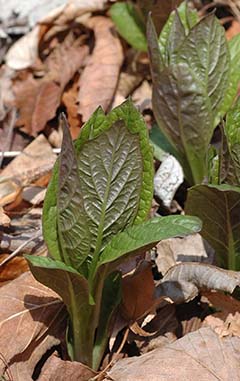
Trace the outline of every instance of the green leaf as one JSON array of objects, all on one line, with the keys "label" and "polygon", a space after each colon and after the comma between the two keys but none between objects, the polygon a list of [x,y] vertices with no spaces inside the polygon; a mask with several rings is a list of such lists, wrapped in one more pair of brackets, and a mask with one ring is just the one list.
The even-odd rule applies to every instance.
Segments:
[{"label": "green leaf", "polygon": [[188,65],[193,74],[205,89],[211,101],[212,109],[215,113],[219,108],[224,98],[225,92],[228,86],[229,76],[229,53],[224,29],[213,13],[203,19],[192,28],[179,49],[177,62],[183,62]]},{"label": "green leaf", "polygon": [[235,36],[228,42],[230,54],[230,72],[227,91],[226,89],[224,100],[220,108],[219,112],[217,116],[215,125],[218,124],[219,120],[223,117],[232,105],[237,94],[238,85],[240,81],[240,34],[238,34]]},{"label": "green leaf", "polygon": [[[87,257],[87,246],[89,242],[92,248],[88,251],[91,257],[95,254],[95,262],[99,252],[112,236],[132,223],[139,223],[145,220],[151,206],[153,190],[153,157],[147,134],[147,130],[143,119],[130,100],[128,100],[105,116],[101,109],[97,110],[83,128],[79,137],[75,143],[76,156],[68,151],[73,149],[68,139],[66,146],[64,170],[65,175],[60,182],[60,189],[58,189],[58,177],[59,165],[54,166],[53,179],[49,185],[44,206],[44,216],[43,225],[48,246],[56,251],[53,240],[61,236],[61,248],[65,247],[65,256],[71,255],[68,263],[75,266],[74,252],[70,252],[79,241],[80,246],[76,252],[76,259],[81,261]],[[56,209],[56,192],[61,201],[59,205],[60,211]],[[51,206],[51,218],[49,218],[49,206]],[[70,224],[77,221],[73,228]],[[56,225],[59,233],[55,234]],[[76,164],[78,168],[78,173],[76,173]],[[87,272],[80,269],[85,274]]]},{"label": "green leaf", "polygon": [[93,368],[98,369],[101,360],[104,354],[105,349],[108,341],[111,334],[111,330],[113,327],[113,315],[117,307],[120,303],[121,299],[121,274],[118,272],[112,272],[107,278],[104,285],[99,323],[97,330],[97,334],[94,346],[93,353]]},{"label": "green leaf", "polygon": [[186,213],[194,215],[200,218],[203,222],[203,228],[201,234],[211,245],[215,249],[219,266],[231,269],[232,270],[240,270],[240,192],[240,188],[223,184],[225,185],[198,185],[190,189],[188,192],[186,207]]},{"label": "green leaf", "polygon": [[100,257],[98,264],[98,268],[105,264],[110,264],[109,269],[114,269],[121,263],[130,256],[142,253],[148,250],[161,240],[174,237],[182,237],[186,235],[198,232],[201,230],[201,221],[197,218],[186,216],[179,216],[156,217],[142,224],[129,227],[124,231],[113,237],[104,250]]},{"label": "green leaf", "polygon": [[134,48],[141,51],[147,51],[147,46],[145,34],[145,24],[136,10],[134,4],[126,2],[128,3],[115,3],[110,9],[110,15],[120,35]]},{"label": "green leaf", "polygon": [[87,280],[73,268],[64,264],[64,263],[49,258],[32,256],[26,256],[30,269],[36,279],[59,294],[67,308],[71,319],[75,342],[73,344],[75,348],[75,360],[85,363],[91,363],[93,334],[90,322],[89,324],[92,308],[88,303],[89,293]]},{"label": "green leaf", "polygon": [[57,218],[58,236],[61,247],[62,255],[65,263],[80,271],[82,264],[88,256],[90,252],[90,236],[89,227],[87,223],[87,215],[84,208],[83,195],[82,193],[78,170],[78,164],[68,125],[66,119],[62,117],[61,123],[63,131],[63,141],[59,161],[57,208]]},{"label": "green leaf", "polygon": [[213,130],[211,107],[210,101],[205,91],[196,80],[189,69],[188,65],[184,63],[170,66],[160,73],[156,73],[157,78],[153,85],[153,110],[158,124],[171,143],[178,152],[180,162],[183,167],[186,177],[190,183],[201,183],[207,175],[207,151],[211,138]]},{"label": "green leaf", "polygon": [[[163,59],[165,63],[169,61],[169,55],[167,46],[171,43],[171,38],[175,38],[174,39],[180,47],[180,45],[178,42],[178,37],[176,33],[174,36],[174,31],[177,31],[177,27],[173,27],[174,22],[179,23],[179,20],[175,20],[180,18],[181,22],[184,27],[184,31],[181,27],[180,33],[181,31],[179,42],[184,40],[181,38],[188,34],[190,29],[198,22],[198,15],[196,10],[190,9],[185,1],[178,7],[177,12],[173,11],[170,15],[166,23],[163,28],[159,37],[159,46]],[[178,14],[178,17],[175,15]]]},{"label": "green leaf", "polygon": [[234,185],[240,185],[240,99],[235,104],[233,108],[229,110],[227,114],[225,128],[225,132],[227,140],[228,149],[227,154],[227,158],[229,162],[228,174],[226,182],[231,183]]}]

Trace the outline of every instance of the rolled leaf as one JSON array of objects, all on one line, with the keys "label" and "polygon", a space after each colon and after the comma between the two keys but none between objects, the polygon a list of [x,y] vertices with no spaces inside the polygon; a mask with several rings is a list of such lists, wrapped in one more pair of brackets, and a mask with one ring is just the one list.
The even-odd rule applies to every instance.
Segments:
[{"label": "rolled leaf", "polygon": [[226,270],[211,265],[198,263],[184,263],[178,264],[170,268],[168,271],[160,281],[156,289],[156,297],[168,296],[173,301],[178,304],[187,302],[196,297],[201,289],[213,289],[232,293],[237,286],[240,286],[240,273]]}]

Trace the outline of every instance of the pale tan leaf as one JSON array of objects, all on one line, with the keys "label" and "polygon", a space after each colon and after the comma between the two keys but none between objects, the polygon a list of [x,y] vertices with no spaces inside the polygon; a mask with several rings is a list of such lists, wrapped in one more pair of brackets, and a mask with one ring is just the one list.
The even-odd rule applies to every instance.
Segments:
[{"label": "pale tan leaf", "polygon": [[[187,335],[171,344],[155,350],[141,356],[121,360],[116,363],[108,374],[112,381],[144,381],[148,380],[155,381],[191,381],[195,380],[214,381],[238,381],[240,378],[240,369],[239,365],[240,361],[240,338],[236,337],[219,338],[217,334],[209,328],[201,328],[200,330],[190,333]],[[103,380],[107,381],[108,377]]]},{"label": "pale tan leaf", "polygon": [[[0,207],[0,226],[4,226],[7,227],[9,226],[11,221],[7,214],[6,215],[1,205]],[[0,206],[1,204],[1,199],[0,201]]]},{"label": "pale tan leaf", "polygon": [[31,143],[24,149],[22,153],[13,160],[11,162],[1,173],[2,179],[11,177],[13,180],[17,180],[20,185],[25,186],[38,179],[40,175],[50,171],[52,167],[56,160],[56,156],[53,152],[51,146],[48,142],[46,138],[41,134]]},{"label": "pale tan leaf", "polygon": [[66,380],[73,381],[88,381],[92,377],[96,376],[97,373],[92,370],[86,366],[78,362],[64,361],[57,357],[53,355],[48,360],[45,364],[42,370],[38,381],[68,381]]},{"label": "pale tan leaf", "polygon": [[163,275],[173,266],[177,263],[182,262],[200,262],[207,263],[211,264],[213,260],[213,250],[203,240],[200,234],[196,233],[182,238],[172,238],[161,241],[157,246],[157,255],[156,262],[158,269]]},{"label": "pale tan leaf", "polygon": [[123,60],[123,54],[120,42],[117,36],[114,32],[113,24],[111,20],[105,17],[99,16],[98,17],[94,17],[89,20],[88,26],[94,30],[95,38],[95,46],[91,57],[80,78],[79,85],[80,89],[78,95],[79,107],[78,111],[82,116],[83,121],[86,121],[100,104],[106,111],[112,102],[118,79],[119,73]]},{"label": "pale tan leaf", "polygon": [[[4,357],[12,374],[14,381],[30,381],[35,366],[47,350],[60,343],[64,333],[66,317],[66,311],[62,302],[55,293],[35,280],[29,271],[0,289],[0,343],[1,353]],[[4,364],[0,361],[0,374],[3,375],[6,370]]]},{"label": "pale tan leaf", "polygon": [[186,302],[196,297],[200,289],[203,288],[214,289],[232,293],[236,287],[240,285],[240,272],[236,272],[219,268],[214,266],[200,263],[193,263],[189,262],[176,265],[169,269],[162,279],[159,282],[156,291],[157,297],[168,296],[173,302],[178,303]]}]

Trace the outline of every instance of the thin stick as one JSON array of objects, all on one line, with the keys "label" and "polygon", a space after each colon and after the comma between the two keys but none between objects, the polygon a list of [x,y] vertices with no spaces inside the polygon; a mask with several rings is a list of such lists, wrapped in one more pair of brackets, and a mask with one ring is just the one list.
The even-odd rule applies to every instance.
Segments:
[{"label": "thin stick", "polygon": [[[2,160],[4,158],[13,158],[17,156],[18,156],[24,152],[21,151],[3,151],[5,152],[0,152],[0,160]],[[60,148],[53,148],[52,151],[54,153],[59,154],[61,150]]]},{"label": "thin stick", "polygon": [[13,381],[13,377],[10,369],[8,365],[7,361],[2,353],[0,353],[0,358],[5,366],[6,369],[5,370],[6,374],[7,372],[7,377],[8,377],[10,381]]},{"label": "thin stick", "polygon": [[[111,367],[113,362],[114,362],[114,359],[112,359],[109,363],[99,374],[89,380],[91,381],[95,381],[100,380],[102,376],[104,376],[107,370]],[[119,354],[122,350],[126,342],[129,332],[129,328],[127,328],[124,334],[123,338],[119,347],[116,353],[117,354]]]},{"label": "thin stick", "polygon": [[[3,151],[9,150],[11,146],[13,134],[13,132],[16,120],[16,110],[15,108],[11,110],[10,115],[10,119],[8,125],[8,131],[6,139],[5,147],[4,147]],[[2,162],[4,157],[4,152],[2,152],[2,154],[0,157],[0,167],[2,166]]]},{"label": "thin stick", "polygon": [[39,229],[34,236],[29,239],[23,243],[13,252],[0,263],[0,267],[2,267],[4,265],[16,256],[17,256],[19,252],[31,242],[37,238],[39,238],[42,234],[42,229]]}]

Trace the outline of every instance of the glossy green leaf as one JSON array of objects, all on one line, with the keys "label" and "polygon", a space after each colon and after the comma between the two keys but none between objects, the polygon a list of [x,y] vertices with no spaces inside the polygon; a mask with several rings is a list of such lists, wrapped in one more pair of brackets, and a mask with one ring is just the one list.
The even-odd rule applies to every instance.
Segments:
[{"label": "glossy green leaf", "polygon": [[224,100],[221,106],[218,114],[216,119],[216,123],[214,124],[217,124],[221,118],[225,115],[232,105],[236,97],[237,93],[238,85],[240,81],[240,34],[238,34],[232,38],[228,43],[230,54],[230,72],[229,76],[228,87],[226,91],[225,90],[225,95]]},{"label": "glossy green leaf", "polygon": [[134,48],[141,51],[147,51],[147,46],[145,34],[145,26],[144,22],[141,18],[133,3],[128,2],[122,3],[115,3],[110,9],[110,15],[120,35]]},{"label": "glossy green leaf", "polygon": [[213,13],[203,19],[192,28],[182,44],[178,54],[178,62],[183,62],[188,65],[193,74],[199,81],[202,86],[206,88],[206,91],[211,101],[212,109],[215,113],[219,108],[224,98],[225,92],[228,86],[229,76],[229,53],[224,29]]},{"label": "glossy green leaf", "polygon": [[104,250],[100,257],[98,264],[98,269],[101,265],[110,264],[110,268],[113,269],[122,261],[132,255],[136,255],[144,252],[148,250],[161,240],[173,237],[182,237],[186,235],[198,232],[201,230],[201,221],[197,218],[186,216],[177,216],[156,217],[140,225],[131,226],[124,231],[113,237]]},{"label": "glossy green leaf", "polygon": [[[184,37],[188,34],[190,29],[198,22],[198,16],[197,11],[189,8],[187,2],[183,2],[177,9],[178,17],[176,15],[176,11],[173,11],[170,15],[166,23],[163,28],[159,37],[159,46],[164,62],[169,62],[169,56],[168,47],[171,42],[172,37],[178,46],[180,46],[180,42],[182,42]],[[173,26],[174,22],[179,23],[179,17],[184,28],[184,31],[180,26],[180,35],[177,35],[178,29],[176,26]],[[147,43],[150,43],[149,39]]]},{"label": "glossy green leaf", "polygon": [[[86,268],[82,269],[82,262],[89,255],[88,262],[95,252],[95,262],[101,249],[112,236],[134,222],[139,223],[145,220],[151,206],[153,190],[153,157],[147,134],[147,130],[143,119],[129,100],[105,116],[101,109],[97,110],[83,128],[81,133],[75,144],[75,154],[69,140],[65,136],[64,143],[66,151],[63,150],[60,168],[64,173],[58,187],[58,178],[59,164],[54,167],[53,180],[49,185],[44,206],[44,216],[43,223],[46,241],[52,256],[56,259],[60,258],[51,253],[56,251],[54,239],[60,242],[61,248],[57,247],[59,255],[70,256],[68,264],[76,267],[79,259],[79,271],[86,275]],[[56,194],[58,194],[58,208],[56,208],[57,201]],[[55,233],[56,225],[58,234]],[[73,248],[77,248],[76,253]]]},{"label": "glossy green leaf", "polygon": [[88,284],[86,279],[73,268],[59,261],[44,257],[26,256],[31,271],[36,279],[59,294],[67,308],[71,319],[75,342],[72,344],[75,348],[75,359],[84,363],[91,363],[93,334],[91,333],[92,328],[89,322],[91,312],[93,307],[89,305],[88,300],[89,296],[88,291]]},{"label": "glossy green leaf", "polygon": [[203,223],[202,235],[211,245],[215,249],[218,263],[219,266],[231,269],[232,270],[240,270],[240,188],[223,184],[225,185],[198,185],[190,189],[188,192],[186,207],[186,213],[194,215],[200,218]]},{"label": "glossy green leaf", "polygon": [[162,130],[179,154],[179,159],[184,169],[185,175],[190,183],[201,183],[207,175],[207,149],[212,136],[213,128],[211,108],[210,100],[206,95],[205,89],[202,88],[190,71],[188,65],[183,64],[173,65],[160,73],[154,83],[153,90],[153,106],[154,114],[159,125]]}]

